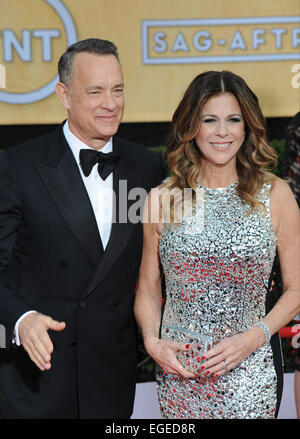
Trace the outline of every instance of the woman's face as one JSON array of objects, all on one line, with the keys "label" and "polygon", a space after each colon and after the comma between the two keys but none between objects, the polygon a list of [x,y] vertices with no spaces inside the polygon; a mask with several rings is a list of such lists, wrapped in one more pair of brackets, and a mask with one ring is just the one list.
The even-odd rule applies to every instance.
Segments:
[{"label": "woman's face", "polygon": [[200,123],[200,127],[195,139],[196,143],[202,154],[203,159],[214,165],[219,166],[235,163],[236,155],[244,140],[245,130],[245,126],[240,107],[238,102],[234,95],[230,93],[225,93],[211,97],[203,107]]}]

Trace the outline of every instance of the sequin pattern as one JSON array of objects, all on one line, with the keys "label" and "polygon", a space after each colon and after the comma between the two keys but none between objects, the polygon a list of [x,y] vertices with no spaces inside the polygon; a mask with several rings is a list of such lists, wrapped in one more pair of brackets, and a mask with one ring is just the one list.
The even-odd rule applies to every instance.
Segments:
[{"label": "sequin pattern", "polygon": [[[201,354],[204,349],[203,339],[210,343],[216,343],[224,338],[248,329],[265,316],[265,301],[268,282],[276,250],[276,237],[271,226],[269,205],[270,187],[266,183],[258,195],[258,199],[264,203],[265,209],[257,208],[248,216],[249,205],[241,200],[236,191],[236,183],[225,188],[211,189],[199,186],[204,198],[203,227],[194,227],[200,217],[196,214],[183,218],[181,224],[165,224],[160,241],[159,250],[166,281],[166,297],[161,330],[161,338],[191,343],[194,347],[189,357],[179,358],[193,369],[201,364],[201,356],[197,354],[197,348]],[[277,380],[273,360],[271,345],[266,345],[254,352],[237,367],[218,377],[200,377],[196,379],[184,379],[172,374],[165,375],[158,366],[156,375],[158,395],[162,418],[273,418],[275,413]]]}]

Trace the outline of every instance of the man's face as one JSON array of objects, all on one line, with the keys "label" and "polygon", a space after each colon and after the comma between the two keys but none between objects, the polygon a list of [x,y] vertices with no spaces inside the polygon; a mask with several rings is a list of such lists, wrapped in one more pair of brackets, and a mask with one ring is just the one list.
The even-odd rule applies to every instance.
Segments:
[{"label": "man's face", "polygon": [[70,128],[73,133],[83,141],[90,146],[97,149],[103,147],[107,142],[117,131],[123,115],[124,105],[124,87],[122,71],[119,61],[112,55],[100,55],[83,52],[77,54],[74,58],[72,72],[69,87],[62,85],[64,97],[60,96],[61,101],[68,112],[68,119]]}]

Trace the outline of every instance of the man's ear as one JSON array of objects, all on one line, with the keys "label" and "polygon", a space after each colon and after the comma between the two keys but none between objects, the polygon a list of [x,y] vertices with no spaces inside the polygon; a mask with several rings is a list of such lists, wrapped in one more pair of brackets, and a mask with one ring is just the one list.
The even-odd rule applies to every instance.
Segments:
[{"label": "man's ear", "polygon": [[56,85],[56,93],[61,103],[66,110],[69,110],[69,91],[67,86],[63,83],[62,82],[58,82]]}]

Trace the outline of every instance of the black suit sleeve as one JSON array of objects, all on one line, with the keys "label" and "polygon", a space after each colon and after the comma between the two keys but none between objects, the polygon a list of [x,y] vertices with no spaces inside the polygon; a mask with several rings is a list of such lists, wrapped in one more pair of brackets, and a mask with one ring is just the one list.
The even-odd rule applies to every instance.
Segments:
[{"label": "black suit sleeve", "polygon": [[16,170],[14,165],[7,152],[3,151],[0,155],[0,323],[5,327],[6,343],[6,347],[10,347],[14,326],[17,320],[23,313],[32,309],[23,299],[18,293],[12,285],[10,277],[10,268],[12,260],[19,227],[22,220],[22,206],[20,186]]},{"label": "black suit sleeve", "polygon": [[167,175],[167,171],[165,162],[162,156],[160,154],[159,157],[159,161],[158,174],[157,174],[155,182],[154,187],[159,186],[166,177]]},{"label": "black suit sleeve", "polygon": [[166,161],[165,160],[161,155],[160,157],[161,161],[160,176],[160,183],[166,178],[168,174],[167,169]]}]

